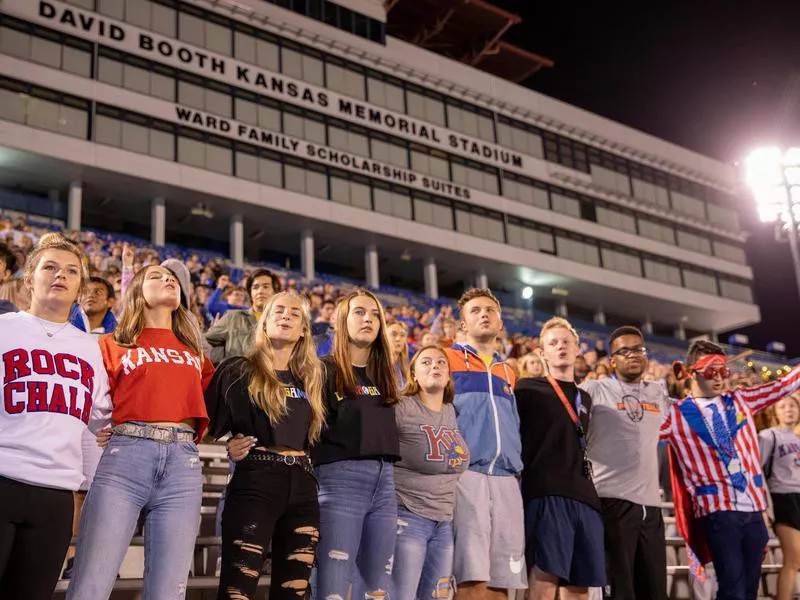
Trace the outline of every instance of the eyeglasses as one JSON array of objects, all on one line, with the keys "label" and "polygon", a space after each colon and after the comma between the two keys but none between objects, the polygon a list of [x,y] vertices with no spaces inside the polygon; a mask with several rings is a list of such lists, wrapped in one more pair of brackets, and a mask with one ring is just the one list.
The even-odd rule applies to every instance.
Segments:
[{"label": "eyeglasses", "polygon": [[624,347],[619,349],[611,354],[614,356],[621,356],[625,358],[629,358],[635,355],[647,356],[647,351],[646,347],[642,346],[636,347]]},{"label": "eyeglasses", "polygon": [[710,381],[714,379],[718,374],[721,379],[727,379],[731,374],[729,369],[725,366],[709,366],[702,370],[695,370],[694,372],[699,374],[706,380]]}]

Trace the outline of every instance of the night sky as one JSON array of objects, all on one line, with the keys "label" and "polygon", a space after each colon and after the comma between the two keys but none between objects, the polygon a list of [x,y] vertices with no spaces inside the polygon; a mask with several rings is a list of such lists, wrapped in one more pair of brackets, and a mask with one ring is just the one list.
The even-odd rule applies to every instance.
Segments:
[{"label": "night sky", "polygon": [[[730,164],[737,164],[752,147],[768,144],[800,145],[800,2],[756,2],[705,0],[676,0],[656,4],[629,0],[605,2],[556,2],[493,0],[494,4],[523,16],[524,21],[511,29],[503,39],[556,61],[555,67],[537,72],[525,84],[533,89]],[[755,277],[755,297],[762,310],[762,323],[742,331],[749,335],[752,348],[763,349],[770,340],[784,341],[791,356],[800,356],[800,324],[797,293],[788,245],[774,242],[773,226],[761,224],[748,202],[739,207],[744,228],[752,234],[746,248]]]}]

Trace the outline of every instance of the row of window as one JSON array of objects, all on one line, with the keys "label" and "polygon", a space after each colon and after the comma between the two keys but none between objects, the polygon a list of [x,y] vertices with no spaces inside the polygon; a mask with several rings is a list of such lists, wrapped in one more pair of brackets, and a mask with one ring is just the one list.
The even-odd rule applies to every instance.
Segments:
[{"label": "row of window", "polygon": [[[103,82],[195,108],[357,154],[494,194],[501,194],[516,200],[571,216],[596,221],[600,224],[669,244],[676,244],[675,229],[670,224],[660,223],[606,206],[599,200],[583,197],[584,211],[577,195],[505,172],[500,192],[499,170],[435,150],[291,106],[102,47],[97,65],[97,78]],[[88,48],[75,48],[65,36],[50,40],[15,28],[31,28],[29,24],[11,19],[0,22],[0,49],[23,58],[33,57],[47,65],[85,75],[91,73],[91,54]],[[738,247],[720,242],[714,245],[713,255],[742,264],[746,262],[744,251]],[[710,242],[705,238],[679,231],[678,243],[690,249],[711,254]]]},{"label": "row of window", "polygon": [[[598,184],[629,196],[669,207],[669,193],[679,193],[695,201],[673,200],[672,209],[688,215],[717,222],[721,225],[739,231],[736,211],[730,209],[731,197],[714,189],[620,157],[566,137],[453,98],[282,38],[176,0],[71,0],[87,9],[96,3],[97,12],[270,70],[282,72],[290,76],[402,113],[534,156],[591,174]],[[712,209],[699,211],[696,204],[718,204],[723,216],[719,219]],[[302,6],[317,5],[320,0],[290,0]],[[613,178],[593,167],[600,167],[618,175]],[[275,0],[275,4],[285,5],[289,0]]]},{"label": "row of window", "polygon": [[446,229],[453,230],[485,239],[560,256],[567,259],[716,295],[724,295],[745,301],[750,288],[747,284],[726,280],[730,285],[717,289],[717,276],[712,272],[672,263],[625,248],[458,202],[447,200],[303,160],[164,123],[99,104],[94,134],[97,142],[264,184]]},{"label": "row of window", "polygon": [[[322,22],[341,30],[380,44],[385,44],[386,32],[385,23],[348,8],[327,0],[264,0],[270,3]],[[168,10],[173,8],[177,3],[166,0],[151,3],[140,0],[64,0],[68,3],[85,9],[99,12],[136,25],[148,28],[158,20],[162,28],[169,29],[170,25],[168,20],[158,18],[169,14]],[[174,22],[174,11],[172,17]]]},{"label": "row of window", "polygon": [[[667,263],[654,257],[641,256],[635,251],[586,238],[487,210],[413,191],[242,144],[235,144],[226,139],[201,133],[98,104],[93,136],[96,142],[229,175],[370,210],[533,250],[557,255],[567,259],[747,302],[752,300],[749,285],[690,267]],[[89,103],[85,100],[0,78],[0,118],[83,139],[88,135]]]},{"label": "row of window", "polygon": [[[499,194],[531,205],[576,217],[596,221],[600,224],[669,244],[676,245],[675,227],[671,224],[643,217],[606,204],[599,200],[581,196],[478,163],[329,117],[152,63],[118,52],[102,48],[98,63],[98,78],[102,81],[247,123],[256,126],[375,159],[389,164],[447,180],[495,195]],[[722,243],[723,251],[714,255],[742,264],[747,261],[742,249]],[[587,206],[598,205],[595,215],[582,211],[580,198]],[[695,249],[694,244],[687,244],[688,248]]]}]

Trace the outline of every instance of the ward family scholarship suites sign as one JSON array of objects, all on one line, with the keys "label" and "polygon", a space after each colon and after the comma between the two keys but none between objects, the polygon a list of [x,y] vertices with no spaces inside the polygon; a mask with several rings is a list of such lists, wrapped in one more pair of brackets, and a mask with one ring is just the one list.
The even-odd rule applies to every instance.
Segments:
[{"label": "ward family scholarship suites sign", "polygon": [[[26,20],[138,56],[187,71],[243,89],[381,131],[435,148],[520,173],[529,172],[532,159],[496,145],[445,130],[432,124],[373,106],[334,92],[145,30],[141,28],[52,0],[4,0],[3,9]],[[164,104],[157,117],[184,124],[230,138],[437,194],[459,199],[470,199],[470,189],[441,179],[427,176],[370,159],[190,108],[153,99],[152,105]]]}]

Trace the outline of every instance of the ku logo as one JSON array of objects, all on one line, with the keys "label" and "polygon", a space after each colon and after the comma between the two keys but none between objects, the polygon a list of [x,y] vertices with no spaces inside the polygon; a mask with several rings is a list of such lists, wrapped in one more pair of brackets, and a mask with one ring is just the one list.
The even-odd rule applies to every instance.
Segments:
[{"label": "ku logo", "polygon": [[458,468],[464,461],[468,460],[468,455],[459,431],[442,426],[436,427],[429,425],[420,425],[420,430],[426,434],[428,448],[425,459],[432,462],[442,462],[447,461],[448,468],[454,470]]}]

